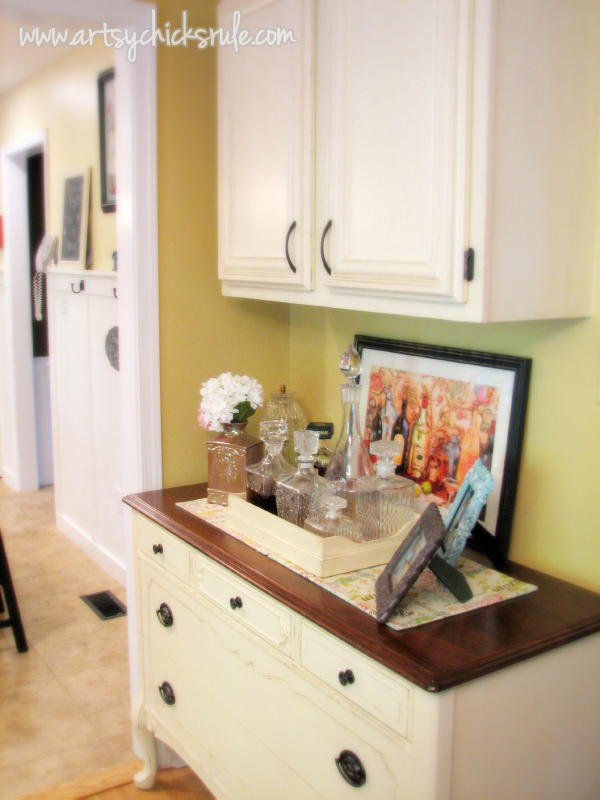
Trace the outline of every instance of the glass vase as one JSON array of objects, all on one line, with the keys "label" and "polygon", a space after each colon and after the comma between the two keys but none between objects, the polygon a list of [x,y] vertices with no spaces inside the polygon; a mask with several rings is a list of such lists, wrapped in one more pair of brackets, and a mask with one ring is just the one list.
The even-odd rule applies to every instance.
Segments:
[{"label": "glass vase", "polygon": [[223,423],[224,430],[213,439],[207,443],[208,457],[208,481],[207,498],[209,503],[224,505],[228,505],[228,495],[232,493],[247,500],[246,479],[246,467],[262,458],[263,450],[263,444],[260,440],[246,432],[247,421],[235,423]]}]

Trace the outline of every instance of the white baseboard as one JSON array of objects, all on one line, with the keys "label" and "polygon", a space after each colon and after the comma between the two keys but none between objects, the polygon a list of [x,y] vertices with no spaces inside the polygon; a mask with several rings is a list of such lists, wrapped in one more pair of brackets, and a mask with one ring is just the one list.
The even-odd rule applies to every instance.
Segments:
[{"label": "white baseboard", "polygon": [[125,565],[100,546],[94,543],[90,536],[85,530],[66,515],[62,514],[57,511],[56,519],[56,523],[60,531],[67,536],[96,563],[123,586],[126,584],[126,574]]}]

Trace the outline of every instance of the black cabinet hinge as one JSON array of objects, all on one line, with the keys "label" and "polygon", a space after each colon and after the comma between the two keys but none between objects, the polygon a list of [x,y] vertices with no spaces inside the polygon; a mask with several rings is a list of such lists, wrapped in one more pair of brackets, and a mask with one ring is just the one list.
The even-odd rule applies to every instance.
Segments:
[{"label": "black cabinet hinge", "polygon": [[475,253],[473,248],[467,248],[464,253],[464,279],[469,282],[474,279],[474,271]]}]

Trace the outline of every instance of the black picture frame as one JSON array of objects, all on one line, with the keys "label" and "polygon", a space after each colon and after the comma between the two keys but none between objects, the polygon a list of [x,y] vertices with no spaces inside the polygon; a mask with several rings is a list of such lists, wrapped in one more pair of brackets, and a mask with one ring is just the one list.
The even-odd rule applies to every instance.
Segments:
[{"label": "black picture frame", "polygon": [[378,374],[404,374],[434,381],[463,382],[473,387],[493,390],[498,396],[498,418],[494,420],[493,444],[486,463],[496,481],[496,485],[469,540],[470,545],[484,552],[496,566],[501,566],[506,560],[509,548],[524,433],[532,359],[522,357],[381,338],[356,334],[355,345],[362,358],[363,370],[360,380],[363,390],[361,397],[361,428],[367,440],[367,407],[374,390],[372,384]]},{"label": "black picture frame", "polygon": [[99,132],[100,166],[100,179],[101,209],[107,213],[116,211],[116,178],[115,155],[115,103],[114,90],[115,70],[111,68],[100,73],[97,80],[98,88]]},{"label": "black picture frame", "polygon": [[422,572],[427,566],[440,546],[446,534],[446,529],[437,506],[430,504],[425,510],[395,552],[381,574],[377,578],[375,588],[377,622],[384,623],[389,619]]}]

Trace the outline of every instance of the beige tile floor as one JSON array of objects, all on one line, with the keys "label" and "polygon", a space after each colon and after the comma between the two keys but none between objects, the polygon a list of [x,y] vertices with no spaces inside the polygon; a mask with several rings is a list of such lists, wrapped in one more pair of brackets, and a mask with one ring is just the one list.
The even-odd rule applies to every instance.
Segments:
[{"label": "beige tile floor", "polygon": [[80,595],[109,589],[125,603],[125,590],[55,527],[52,488],[23,493],[12,492],[0,479],[0,525],[29,645],[28,653],[17,654],[11,628],[0,629],[0,800],[15,800],[23,794],[40,790],[130,761],[134,758],[129,729],[129,700],[126,617],[102,621],[80,600]]}]

